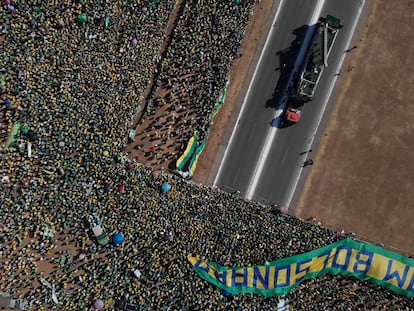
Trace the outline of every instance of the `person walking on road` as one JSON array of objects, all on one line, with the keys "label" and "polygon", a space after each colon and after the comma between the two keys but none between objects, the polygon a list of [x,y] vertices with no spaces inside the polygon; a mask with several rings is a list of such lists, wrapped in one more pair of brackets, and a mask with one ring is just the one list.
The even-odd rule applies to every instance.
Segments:
[{"label": "person walking on road", "polygon": [[313,160],[311,159],[309,159],[304,162],[302,167],[308,166],[309,165],[313,165]]}]

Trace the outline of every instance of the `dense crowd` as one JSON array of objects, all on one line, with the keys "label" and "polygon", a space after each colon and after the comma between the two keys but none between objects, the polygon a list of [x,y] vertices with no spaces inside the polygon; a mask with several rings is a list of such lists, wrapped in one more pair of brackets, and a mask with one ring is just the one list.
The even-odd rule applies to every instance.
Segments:
[{"label": "dense crowd", "polygon": [[[188,255],[197,254],[225,266],[253,265],[309,251],[333,242],[339,236],[330,230],[281,213],[273,207],[240,199],[237,195],[185,181],[125,158],[126,137],[134,118],[144,101],[143,95],[151,79],[168,94],[160,98],[154,90],[142,116],[146,123],[163,110],[174,115],[171,121],[167,113],[162,124],[149,125],[164,135],[168,129],[182,132],[179,141],[192,135],[188,128],[207,128],[212,107],[225,84],[227,71],[236,54],[252,8],[253,2],[213,1],[65,1],[58,6],[52,1],[5,1],[0,19],[3,61],[0,81],[2,109],[1,139],[8,140],[13,123],[19,122],[27,129],[10,149],[1,148],[0,177],[0,211],[1,223],[0,246],[0,291],[29,300],[32,310],[93,310],[96,300],[101,300],[112,310],[116,299],[121,299],[139,305],[142,310],[276,310],[280,297],[265,298],[257,295],[230,296],[198,277],[187,260]],[[294,310],[359,310],[370,309],[399,310],[409,308],[413,301],[370,283],[339,276],[326,276],[306,282],[284,297]],[[99,215],[108,234],[122,233],[126,240],[119,246],[98,246],[84,219],[93,212]],[[172,13],[178,15],[170,38],[167,31]],[[171,40],[163,56],[159,52],[166,39]],[[173,187],[165,194],[160,188],[166,181]],[[54,284],[55,297],[46,284]],[[155,152],[154,158],[165,156]],[[138,278],[132,271],[141,271]],[[197,125],[191,125],[196,116]]]},{"label": "dense crowd", "polygon": [[168,41],[168,48],[161,56],[161,61],[156,69],[153,83],[154,87],[139,123],[136,140],[133,144],[138,158],[142,159],[155,166],[165,163],[169,164],[177,157],[176,153],[183,149],[196,128],[200,142],[207,138],[212,121],[212,113],[227,82],[229,69],[234,59],[238,56],[242,38],[253,8],[254,0],[244,1],[238,5],[230,1],[217,1],[212,3],[205,1],[192,0],[183,2],[170,30]]}]

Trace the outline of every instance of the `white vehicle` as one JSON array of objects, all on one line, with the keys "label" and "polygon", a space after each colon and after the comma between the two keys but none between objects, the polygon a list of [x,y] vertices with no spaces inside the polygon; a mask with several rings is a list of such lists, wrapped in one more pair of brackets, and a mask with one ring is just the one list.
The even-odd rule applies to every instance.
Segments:
[{"label": "white vehicle", "polygon": [[22,299],[13,298],[10,294],[2,292],[0,292],[0,308],[6,308],[20,310],[28,310],[29,306],[28,302],[26,300]]}]

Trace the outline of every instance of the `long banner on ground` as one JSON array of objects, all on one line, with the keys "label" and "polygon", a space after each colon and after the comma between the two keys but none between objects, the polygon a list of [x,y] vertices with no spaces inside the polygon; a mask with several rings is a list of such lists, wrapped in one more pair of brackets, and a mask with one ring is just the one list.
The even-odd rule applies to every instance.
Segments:
[{"label": "long banner on ground", "polygon": [[226,268],[214,263],[201,260],[199,256],[189,256],[188,259],[199,276],[220,288],[232,294],[249,293],[256,293],[268,297],[278,294],[284,295],[300,284],[303,280],[320,276],[329,273],[355,277],[361,280],[368,280],[391,290],[399,294],[414,297],[414,260],[371,244],[358,242],[351,239],[345,239],[307,253],[281,259],[259,266]]},{"label": "long banner on ground", "polygon": [[189,171],[191,176],[194,175],[195,170],[201,153],[203,150],[205,146],[205,143],[202,143],[201,145],[197,147],[193,155],[189,165]]},{"label": "long banner on ground", "polygon": [[181,156],[177,161],[176,166],[178,170],[182,170],[182,169],[187,163],[190,159],[194,152],[197,146],[198,132],[196,131],[194,131],[194,133],[190,140],[189,141],[185,150]]},{"label": "long banner on ground", "polygon": [[[207,139],[208,136],[205,136],[203,142],[199,143],[197,140],[199,139],[197,130],[193,135],[194,136],[190,139],[184,152],[179,158],[176,162],[176,167],[178,172],[183,178],[187,178],[193,176],[198,163],[198,161],[202,151],[204,150]],[[215,105],[210,116],[211,125],[215,116],[223,104],[226,96],[227,91],[227,87],[230,81],[231,80],[227,80],[225,86],[219,99]],[[207,131],[208,133],[211,129],[211,126]]]}]

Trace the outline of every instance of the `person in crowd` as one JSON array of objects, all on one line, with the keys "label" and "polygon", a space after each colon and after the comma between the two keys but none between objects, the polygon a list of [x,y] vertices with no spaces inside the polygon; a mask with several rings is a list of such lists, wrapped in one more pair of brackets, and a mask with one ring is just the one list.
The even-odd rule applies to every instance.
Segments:
[{"label": "person in crowd", "polygon": [[[238,55],[241,41],[256,1],[190,0],[138,1],[32,1],[3,1],[0,28],[3,59],[0,75],[1,106],[0,193],[0,291],[26,299],[33,310],[93,310],[103,304],[111,310],[117,298],[140,306],[142,310],[276,310],[280,297],[267,298],[256,295],[238,295],[229,299],[222,291],[198,277],[187,260],[187,255],[196,254],[225,266],[255,265],[313,250],[333,242],[334,233],[326,228],[281,213],[270,206],[244,200],[238,196],[166,174],[165,164],[175,159],[174,148],[182,148],[196,129],[200,132],[200,141],[207,138],[213,110],[228,78],[227,74],[234,58]],[[408,308],[413,301],[366,282],[339,276],[326,276],[305,282],[285,297],[295,310],[396,309]],[[85,219],[94,213],[98,214],[109,238],[120,232],[125,240],[116,246],[111,243],[104,246],[97,244]],[[136,124],[137,130],[133,145],[138,154],[125,158],[128,132]],[[20,133],[15,142],[6,148],[18,124]],[[169,183],[168,191],[162,191],[164,183]]]}]

